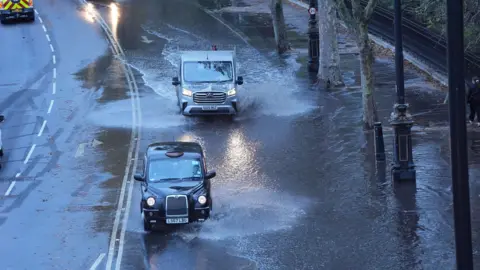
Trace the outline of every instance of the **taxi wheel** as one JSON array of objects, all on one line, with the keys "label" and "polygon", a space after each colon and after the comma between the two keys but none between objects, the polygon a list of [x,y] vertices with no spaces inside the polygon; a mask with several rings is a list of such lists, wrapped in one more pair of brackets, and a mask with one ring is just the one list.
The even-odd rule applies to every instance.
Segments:
[{"label": "taxi wheel", "polygon": [[144,225],[144,231],[148,231],[147,232],[152,230],[152,225],[149,223],[144,219],[143,221]]}]

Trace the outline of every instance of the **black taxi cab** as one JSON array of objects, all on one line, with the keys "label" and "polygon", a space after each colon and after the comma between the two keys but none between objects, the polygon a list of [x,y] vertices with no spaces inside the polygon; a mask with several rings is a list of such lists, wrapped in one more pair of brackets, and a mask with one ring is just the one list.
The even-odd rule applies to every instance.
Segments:
[{"label": "black taxi cab", "polygon": [[145,232],[153,229],[161,229],[171,225],[186,224],[194,222],[202,222],[208,219],[212,209],[211,186],[210,179],[216,176],[216,171],[207,171],[204,152],[200,144],[193,142],[161,142],[148,145],[144,160],[143,173],[134,175],[134,179],[141,182],[141,195],[140,208]]}]

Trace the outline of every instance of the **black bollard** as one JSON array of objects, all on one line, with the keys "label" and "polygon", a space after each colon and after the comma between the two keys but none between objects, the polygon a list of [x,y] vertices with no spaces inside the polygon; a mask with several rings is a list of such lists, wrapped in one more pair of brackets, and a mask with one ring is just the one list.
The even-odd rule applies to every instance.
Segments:
[{"label": "black bollard", "polygon": [[383,130],[382,125],[380,122],[376,122],[374,125],[375,139],[375,152],[376,160],[379,161],[385,161],[385,150],[383,134]]}]

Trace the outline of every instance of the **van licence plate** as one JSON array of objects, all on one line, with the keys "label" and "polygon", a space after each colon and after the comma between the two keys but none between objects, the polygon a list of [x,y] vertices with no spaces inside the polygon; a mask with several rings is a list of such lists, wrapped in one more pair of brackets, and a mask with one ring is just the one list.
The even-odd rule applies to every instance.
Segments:
[{"label": "van licence plate", "polygon": [[216,106],[203,106],[202,109],[207,111],[211,111],[216,110],[219,108]]},{"label": "van licence plate", "polygon": [[167,218],[166,221],[167,224],[184,224],[189,222],[188,218]]},{"label": "van licence plate", "polygon": [[22,9],[14,9],[13,12],[15,13],[22,12]]}]

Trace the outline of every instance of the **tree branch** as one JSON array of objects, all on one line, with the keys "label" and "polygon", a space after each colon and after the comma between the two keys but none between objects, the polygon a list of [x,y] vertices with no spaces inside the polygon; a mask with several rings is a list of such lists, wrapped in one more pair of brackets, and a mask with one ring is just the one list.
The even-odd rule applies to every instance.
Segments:
[{"label": "tree branch", "polygon": [[380,0],[369,0],[365,8],[364,13],[364,19],[365,21],[369,21],[373,13],[373,12],[379,1]]},{"label": "tree branch", "polygon": [[[346,7],[345,0],[333,0],[333,2],[334,2],[342,21],[343,21],[350,27],[352,27],[356,25],[352,15],[350,12],[350,10]],[[319,0],[321,1],[323,0]]]},{"label": "tree branch", "polygon": [[352,8],[352,12],[353,16],[357,22],[364,22],[364,18],[362,13],[363,9],[360,3],[360,0],[350,0]]}]

